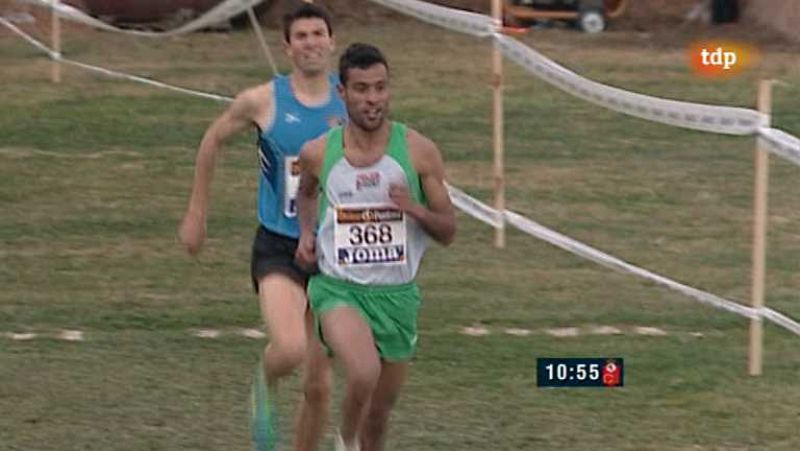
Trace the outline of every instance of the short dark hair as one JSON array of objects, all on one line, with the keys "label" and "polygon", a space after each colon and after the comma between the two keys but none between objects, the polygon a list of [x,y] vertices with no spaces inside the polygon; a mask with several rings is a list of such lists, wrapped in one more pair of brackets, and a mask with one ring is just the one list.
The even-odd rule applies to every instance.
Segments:
[{"label": "short dark hair", "polygon": [[331,23],[331,17],[327,10],[320,6],[313,3],[301,2],[292,10],[283,16],[283,33],[286,42],[290,42],[290,30],[293,23],[300,19],[317,18],[322,20],[325,22],[329,36],[333,36],[333,31]]},{"label": "short dark hair", "polygon": [[362,43],[354,43],[349,45],[340,58],[339,65],[339,76],[341,84],[346,87],[348,73],[351,68],[366,69],[376,64],[383,64],[389,71],[389,66],[386,59],[380,50],[376,47],[370,44]]}]

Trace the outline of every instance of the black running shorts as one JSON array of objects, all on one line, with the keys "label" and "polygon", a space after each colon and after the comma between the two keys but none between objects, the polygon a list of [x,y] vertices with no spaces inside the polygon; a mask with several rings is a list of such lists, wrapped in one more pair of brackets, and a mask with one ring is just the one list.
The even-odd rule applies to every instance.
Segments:
[{"label": "black running shorts", "polygon": [[258,282],[268,274],[279,272],[288,276],[303,286],[307,284],[310,273],[297,265],[294,259],[298,240],[271,231],[260,225],[256,232],[252,248],[251,265],[251,277],[255,291],[258,293]]}]

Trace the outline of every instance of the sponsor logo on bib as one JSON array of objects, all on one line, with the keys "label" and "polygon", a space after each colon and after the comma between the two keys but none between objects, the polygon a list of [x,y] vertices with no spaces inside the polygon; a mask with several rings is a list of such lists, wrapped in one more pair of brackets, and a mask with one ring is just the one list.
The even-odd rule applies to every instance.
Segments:
[{"label": "sponsor logo on bib", "polygon": [[349,206],[336,208],[334,236],[337,265],[342,266],[377,266],[402,264],[406,262],[406,225],[404,212],[394,207],[367,207]]}]

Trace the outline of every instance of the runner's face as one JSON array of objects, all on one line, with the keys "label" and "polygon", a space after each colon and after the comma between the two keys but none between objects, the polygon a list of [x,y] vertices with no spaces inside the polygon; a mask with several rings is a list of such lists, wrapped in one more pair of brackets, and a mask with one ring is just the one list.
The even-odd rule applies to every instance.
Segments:
[{"label": "runner's face", "polygon": [[340,92],[346,105],[350,121],[359,127],[367,131],[375,131],[382,125],[388,116],[390,97],[388,72],[385,64],[377,63],[365,69],[349,68],[347,75],[347,86],[340,86]]},{"label": "runner's face", "polygon": [[334,48],[334,39],[329,35],[325,20],[318,18],[302,18],[294,21],[290,26],[289,41],[284,43],[286,52],[293,64],[294,68],[310,75],[326,71],[328,67],[330,56]]}]

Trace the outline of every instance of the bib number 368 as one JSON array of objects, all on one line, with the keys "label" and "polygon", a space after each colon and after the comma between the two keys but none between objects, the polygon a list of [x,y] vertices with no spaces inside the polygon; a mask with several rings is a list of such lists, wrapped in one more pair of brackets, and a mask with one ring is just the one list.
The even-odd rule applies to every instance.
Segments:
[{"label": "bib number 368", "polygon": [[403,212],[392,206],[350,206],[337,208],[335,216],[334,242],[337,264],[342,267],[395,265],[402,264],[406,261],[406,231],[405,216]]},{"label": "bib number 368", "polygon": [[353,225],[349,227],[349,241],[351,245],[361,245],[386,244],[392,242],[392,228],[387,224],[376,225],[372,224],[362,225]]}]

